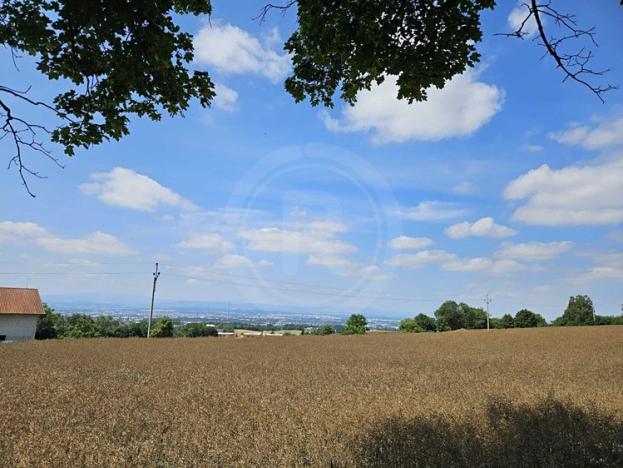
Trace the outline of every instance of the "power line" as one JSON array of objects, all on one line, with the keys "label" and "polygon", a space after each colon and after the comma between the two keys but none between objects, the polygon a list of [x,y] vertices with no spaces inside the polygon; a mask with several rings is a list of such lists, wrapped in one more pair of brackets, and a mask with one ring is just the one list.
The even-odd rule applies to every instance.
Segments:
[{"label": "power line", "polygon": [[103,275],[143,275],[147,272],[142,271],[140,272],[0,272],[0,275],[88,275],[92,276]]}]

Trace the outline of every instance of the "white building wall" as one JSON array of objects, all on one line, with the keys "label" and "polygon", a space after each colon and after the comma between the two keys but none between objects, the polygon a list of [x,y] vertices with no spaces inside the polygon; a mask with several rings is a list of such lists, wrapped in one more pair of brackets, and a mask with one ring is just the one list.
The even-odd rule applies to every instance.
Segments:
[{"label": "white building wall", "polygon": [[0,335],[6,335],[6,340],[10,341],[33,340],[35,334],[38,315],[16,314],[0,314]]}]

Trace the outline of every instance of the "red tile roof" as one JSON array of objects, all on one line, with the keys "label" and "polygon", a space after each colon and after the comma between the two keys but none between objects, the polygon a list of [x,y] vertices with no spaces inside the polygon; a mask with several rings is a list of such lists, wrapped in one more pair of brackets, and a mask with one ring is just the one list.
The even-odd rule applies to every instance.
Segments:
[{"label": "red tile roof", "polygon": [[37,289],[27,288],[14,288],[0,287],[0,314],[44,314],[43,306]]}]

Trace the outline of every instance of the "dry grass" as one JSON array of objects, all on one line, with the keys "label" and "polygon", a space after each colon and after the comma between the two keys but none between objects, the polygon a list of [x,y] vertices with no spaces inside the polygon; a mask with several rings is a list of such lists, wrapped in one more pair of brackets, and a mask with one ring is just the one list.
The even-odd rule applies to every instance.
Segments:
[{"label": "dry grass", "polygon": [[3,465],[243,465],[374,465],[378,466],[479,465],[622,465],[623,457],[623,327],[598,327],[456,332],[440,334],[375,334],[363,337],[347,336],[235,339],[173,339],[169,340],[113,339],[37,342],[0,346],[0,460]]}]

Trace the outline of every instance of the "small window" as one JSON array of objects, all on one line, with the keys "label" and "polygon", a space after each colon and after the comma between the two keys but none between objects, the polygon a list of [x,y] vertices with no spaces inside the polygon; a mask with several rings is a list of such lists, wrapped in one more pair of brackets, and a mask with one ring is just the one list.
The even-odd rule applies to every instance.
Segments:
[{"label": "small window", "polygon": [[2,342],[6,340],[6,335],[0,335],[0,342]]}]

